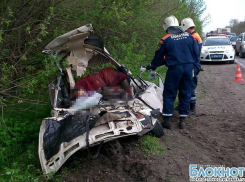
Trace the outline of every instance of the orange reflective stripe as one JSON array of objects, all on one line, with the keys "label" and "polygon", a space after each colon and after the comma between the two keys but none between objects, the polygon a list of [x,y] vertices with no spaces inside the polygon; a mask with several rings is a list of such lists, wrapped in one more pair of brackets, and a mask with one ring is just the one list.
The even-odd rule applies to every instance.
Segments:
[{"label": "orange reflective stripe", "polygon": [[168,34],[163,37],[160,39],[164,40],[170,36],[172,35],[170,34]]},{"label": "orange reflective stripe", "polygon": [[192,33],[193,38],[199,42],[197,43],[202,43],[202,39],[201,38],[197,32],[196,31],[193,35]]}]

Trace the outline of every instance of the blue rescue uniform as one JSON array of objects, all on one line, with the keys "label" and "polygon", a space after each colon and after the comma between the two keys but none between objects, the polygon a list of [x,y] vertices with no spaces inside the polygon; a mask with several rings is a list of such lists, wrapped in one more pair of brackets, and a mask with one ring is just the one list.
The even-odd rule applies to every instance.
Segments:
[{"label": "blue rescue uniform", "polygon": [[198,58],[199,52],[197,43],[191,35],[187,33],[181,33],[177,34],[168,34],[162,38],[159,43],[158,48],[152,61],[151,64],[146,67],[147,70],[151,69],[155,69],[159,66],[165,64],[168,68],[165,79],[163,95],[163,116],[172,116],[174,103],[177,93],[178,89],[182,90],[181,91],[179,113],[181,117],[186,117],[189,113],[189,106],[191,98],[191,88],[194,66],[194,65],[198,64]]},{"label": "blue rescue uniform", "polygon": [[[195,90],[197,86],[198,82],[198,75],[201,68],[200,64],[200,60],[198,59],[198,62],[196,67],[194,67],[195,73],[195,74],[192,80],[191,91],[191,102],[192,104],[196,104],[196,94]],[[199,53],[198,57],[199,59],[200,57],[201,52],[202,44],[203,43],[201,38],[198,33],[194,31],[194,32],[191,33],[191,34],[196,41],[197,41],[198,45],[198,49]]]}]

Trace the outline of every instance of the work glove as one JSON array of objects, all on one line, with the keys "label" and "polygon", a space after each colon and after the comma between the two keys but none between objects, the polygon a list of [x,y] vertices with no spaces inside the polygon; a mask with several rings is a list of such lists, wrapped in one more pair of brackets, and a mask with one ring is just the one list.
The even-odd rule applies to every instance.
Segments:
[{"label": "work glove", "polygon": [[146,71],[146,68],[141,66],[140,71],[140,73],[142,73]]},{"label": "work glove", "polygon": [[64,117],[69,116],[71,114],[67,111],[64,111]]},{"label": "work glove", "polygon": [[150,79],[155,79],[156,74],[155,70],[151,70],[151,71],[149,75]]}]

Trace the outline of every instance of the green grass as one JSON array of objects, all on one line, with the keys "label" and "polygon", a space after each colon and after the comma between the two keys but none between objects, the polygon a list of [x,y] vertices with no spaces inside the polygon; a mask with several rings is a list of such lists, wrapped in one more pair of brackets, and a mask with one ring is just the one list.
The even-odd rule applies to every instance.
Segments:
[{"label": "green grass", "polygon": [[139,148],[144,152],[144,154],[148,156],[153,155],[162,155],[162,157],[165,153],[165,149],[164,147],[160,145],[159,138],[157,138],[149,134],[148,135],[144,135],[144,136],[140,138],[139,142],[140,144]]},{"label": "green grass", "polygon": [[[48,103],[48,95],[47,98],[47,104],[43,104],[36,107],[36,105],[24,103],[13,106],[7,107],[4,113],[4,121],[7,126],[3,125],[2,119],[0,119],[1,124],[0,131],[0,182],[6,181],[10,182],[21,181],[29,182],[36,181],[40,182],[47,181],[47,179],[42,172],[38,154],[38,144],[39,130],[42,120],[43,119],[50,116],[51,107]],[[52,181],[57,182],[62,180],[69,170],[70,169],[65,168],[60,172],[55,174],[54,176],[51,174],[48,181]]]},{"label": "green grass", "polygon": [[49,116],[50,110],[51,109],[49,104],[36,106],[36,105],[24,103],[20,104],[12,105],[7,107],[4,113],[4,119],[0,119],[1,124],[0,131],[0,181],[45,181],[45,178],[43,177],[38,156],[38,138],[40,125],[43,118]]}]

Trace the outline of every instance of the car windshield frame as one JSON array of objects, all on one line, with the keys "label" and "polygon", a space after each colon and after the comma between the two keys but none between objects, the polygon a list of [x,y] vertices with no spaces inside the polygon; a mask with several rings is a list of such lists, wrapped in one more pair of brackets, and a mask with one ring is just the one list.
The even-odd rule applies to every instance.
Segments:
[{"label": "car windshield frame", "polygon": [[[209,38],[204,41],[203,46],[225,46],[230,45],[230,40],[227,38],[223,38],[219,37],[221,38]],[[221,40],[223,41],[220,41]],[[222,43],[219,43],[220,42]]]}]

